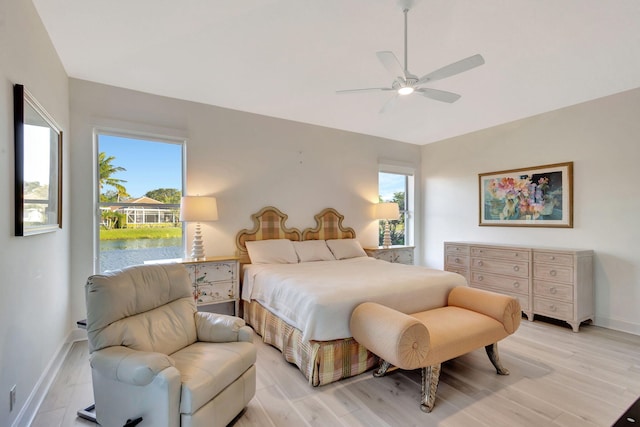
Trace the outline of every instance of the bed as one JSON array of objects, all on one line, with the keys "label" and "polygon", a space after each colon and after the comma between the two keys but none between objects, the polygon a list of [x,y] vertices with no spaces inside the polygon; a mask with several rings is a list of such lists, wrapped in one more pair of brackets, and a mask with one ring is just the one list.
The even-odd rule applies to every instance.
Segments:
[{"label": "bed", "polygon": [[451,287],[467,285],[465,279],[458,274],[416,266],[390,263],[367,257],[356,239],[356,233],[352,228],[343,226],[343,216],[333,208],[328,208],[315,215],[316,227],[301,230],[286,226],[287,215],[274,207],[266,207],[251,216],[255,227],[242,230],[236,235],[236,245],[242,268],[242,293],[243,315],[246,321],[266,343],[279,349],[287,361],[296,365],[313,386],[319,386],[362,373],[377,365],[378,359],[352,338],[348,327],[350,314],[357,305],[366,301],[378,302],[404,312],[416,312],[446,305],[446,299]]}]

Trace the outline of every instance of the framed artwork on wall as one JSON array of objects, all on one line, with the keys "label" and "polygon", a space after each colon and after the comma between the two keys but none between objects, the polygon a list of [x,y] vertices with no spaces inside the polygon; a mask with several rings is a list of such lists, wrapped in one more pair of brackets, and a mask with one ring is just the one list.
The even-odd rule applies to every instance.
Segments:
[{"label": "framed artwork on wall", "polygon": [[15,84],[14,90],[15,177],[15,236],[24,236],[54,231],[62,227],[62,131],[49,114],[21,84]]},{"label": "framed artwork on wall", "polygon": [[573,162],[567,162],[540,166],[479,174],[479,226],[485,226],[563,227],[568,228],[573,228]]}]

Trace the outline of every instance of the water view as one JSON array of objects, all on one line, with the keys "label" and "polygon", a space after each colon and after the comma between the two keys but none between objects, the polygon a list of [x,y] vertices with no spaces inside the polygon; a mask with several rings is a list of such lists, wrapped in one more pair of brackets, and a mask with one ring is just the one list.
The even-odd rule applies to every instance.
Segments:
[{"label": "water view", "polygon": [[143,264],[145,261],[178,258],[183,258],[184,255],[182,245],[181,238],[166,238],[168,239],[106,240],[100,240],[100,268],[101,272],[119,269],[130,265]]}]

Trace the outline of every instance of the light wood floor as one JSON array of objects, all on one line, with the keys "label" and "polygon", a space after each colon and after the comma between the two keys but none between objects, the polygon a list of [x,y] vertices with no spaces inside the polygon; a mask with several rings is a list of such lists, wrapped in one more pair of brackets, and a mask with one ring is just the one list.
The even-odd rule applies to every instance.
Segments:
[{"label": "light wood floor", "polygon": [[[502,363],[512,372],[510,376],[497,376],[483,349],[444,363],[434,409],[429,415],[419,410],[419,372],[395,372],[383,378],[373,378],[370,372],[319,388],[310,387],[297,368],[285,362],[279,351],[255,339],[258,350],[256,395],[242,415],[233,424],[238,427],[265,426],[431,426],[533,426],[611,426],[640,394],[640,337],[588,325],[582,326],[579,333],[573,333],[570,328],[540,321],[530,322],[524,320],[518,332],[499,343]],[[75,343],[31,427],[96,426],[76,417],[76,410],[93,402],[86,341]]]}]

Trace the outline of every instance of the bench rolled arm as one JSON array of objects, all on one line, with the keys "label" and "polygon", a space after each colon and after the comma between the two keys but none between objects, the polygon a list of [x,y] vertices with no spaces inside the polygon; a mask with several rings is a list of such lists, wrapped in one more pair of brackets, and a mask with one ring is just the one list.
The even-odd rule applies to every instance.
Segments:
[{"label": "bench rolled arm", "polygon": [[139,351],[123,346],[113,346],[92,352],[90,360],[91,367],[107,378],[113,380],[132,385],[141,386],[149,385],[157,375],[157,374],[166,369],[174,366],[173,360],[168,356],[162,353]]},{"label": "bench rolled arm", "polygon": [[451,290],[448,299],[448,305],[463,308],[483,314],[492,318],[502,323],[507,333],[512,334],[518,329],[522,316],[520,303],[516,298],[510,296],[475,288],[459,286]]},{"label": "bench rolled arm", "polygon": [[368,302],[359,305],[352,314],[350,322],[351,333],[355,340],[370,351],[398,368],[409,370],[418,368],[423,366],[430,349],[430,336],[427,327],[415,318],[393,309],[376,303]]}]

